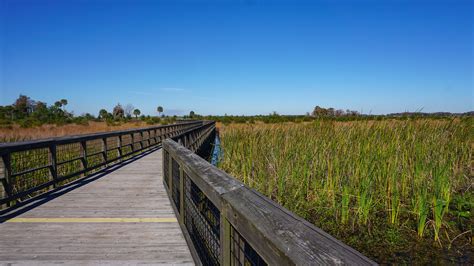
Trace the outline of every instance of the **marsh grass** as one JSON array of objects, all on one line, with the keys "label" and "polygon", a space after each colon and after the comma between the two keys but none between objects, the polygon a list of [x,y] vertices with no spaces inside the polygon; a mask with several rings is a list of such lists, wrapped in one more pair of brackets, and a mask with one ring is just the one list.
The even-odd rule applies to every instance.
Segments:
[{"label": "marsh grass", "polygon": [[1,126],[0,129],[0,142],[11,142],[58,137],[93,133],[102,132],[123,130],[137,128],[143,128],[152,126],[142,121],[136,121],[118,124],[116,125],[110,125],[105,122],[98,122],[90,121],[85,124],[77,125],[79,124],[73,124],[57,125],[47,124],[35,127],[23,128],[17,125]]},{"label": "marsh grass", "polygon": [[[418,248],[408,256],[410,261],[423,262],[415,258],[442,249],[448,244],[456,248],[446,252],[465,254],[473,251],[470,242],[472,236],[473,218],[470,213],[472,205],[472,178],[470,170],[472,159],[472,119],[455,119],[445,120],[419,119],[403,121],[394,120],[341,122],[331,121],[319,121],[303,124],[232,124],[220,127],[222,155],[219,167],[265,194],[272,199],[325,230],[379,261],[401,262],[396,252],[408,249],[415,243]],[[462,209],[463,217],[451,215],[450,204],[453,196],[469,199]],[[463,233],[452,245],[450,240]],[[387,241],[387,234],[393,239],[398,241]],[[394,237],[394,232],[399,232],[400,236]]]}]

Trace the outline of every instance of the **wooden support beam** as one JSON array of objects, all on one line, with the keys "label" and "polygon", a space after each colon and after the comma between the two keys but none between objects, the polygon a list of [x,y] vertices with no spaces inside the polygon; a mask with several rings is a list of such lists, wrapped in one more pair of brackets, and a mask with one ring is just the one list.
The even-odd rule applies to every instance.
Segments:
[{"label": "wooden support beam", "polygon": [[108,165],[108,153],[107,142],[107,138],[102,138],[103,148],[103,158],[105,163],[105,167],[109,166]]},{"label": "wooden support beam", "polygon": [[[81,147],[81,151],[80,149],[81,155],[81,161],[83,170],[86,170],[88,168],[87,155],[87,146],[86,141],[81,141],[80,143]],[[88,174],[85,172],[80,176],[84,176]]]},{"label": "wooden support beam", "polygon": [[[0,158],[0,182],[1,180],[0,187],[0,199],[2,199],[6,198],[11,195],[11,189],[9,179],[11,173],[11,169],[9,160],[10,160],[9,155],[11,154],[6,154]],[[0,205],[0,209],[2,209],[10,206],[9,201],[8,203]],[[10,168],[10,170],[7,169]]]},{"label": "wooden support beam", "polygon": [[[57,159],[57,154],[56,143],[55,145],[54,143],[49,146],[49,153],[50,173],[50,181],[54,181],[58,178]],[[54,184],[50,189],[57,187],[57,183],[54,183]]]},{"label": "wooden support beam", "polygon": [[120,159],[119,160],[120,163],[123,159],[122,156],[123,153],[122,150],[122,135],[119,135],[118,138],[118,155]]},{"label": "wooden support beam", "polygon": [[180,179],[179,189],[180,193],[180,206],[178,206],[179,210],[179,215],[178,219],[181,224],[184,224],[184,211],[185,213],[184,206],[184,198],[185,194],[184,181],[184,171],[182,167],[179,167],[180,169],[179,173]]}]

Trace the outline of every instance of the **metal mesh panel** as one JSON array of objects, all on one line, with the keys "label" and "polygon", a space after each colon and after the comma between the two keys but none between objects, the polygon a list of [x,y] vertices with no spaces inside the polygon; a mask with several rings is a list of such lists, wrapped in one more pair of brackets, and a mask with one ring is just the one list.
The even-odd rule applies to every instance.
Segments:
[{"label": "metal mesh panel", "polygon": [[180,169],[179,165],[176,160],[172,159],[172,195],[173,201],[179,214],[180,204],[180,188],[179,190],[180,184]]},{"label": "metal mesh panel", "polygon": [[77,172],[83,169],[81,160],[82,156],[82,148],[80,143],[69,143],[71,144],[58,145],[56,149],[57,155],[57,173],[58,177],[66,176]]},{"label": "metal mesh panel", "polygon": [[87,154],[93,154],[98,152],[103,151],[103,143],[102,139],[94,139],[96,140],[92,140],[86,141]]},{"label": "metal mesh panel", "polygon": [[124,155],[128,154],[132,152],[132,149],[130,145],[132,142],[132,140],[131,135],[123,135],[122,138],[122,146],[121,151],[122,149],[122,155]]},{"label": "metal mesh panel", "polygon": [[104,162],[104,157],[102,153],[99,153],[103,151],[103,143],[102,139],[98,139],[96,140],[91,140],[86,142],[87,154],[87,163],[89,168],[96,166]]},{"label": "metal mesh panel", "polygon": [[237,231],[232,225],[231,228],[231,248],[230,246],[231,254],[231,265],[245,265],[266,266],[267,264],[252,247]]},{"label": "metal mesh panel", "polygon": [[194,183],[184,172],[185,189],[184,202],[184,222],[187,230],[199,256],[201,261],[205,265],[219,265],[220,245],[220,212],[217,208]]},{"label": "metal mesh panel", "polygon": [[163,177],[166,184],[169,189],[169,153],[166,151],[165,150],[163,155],[164,157],[164,164],[163,168],[164,177]]},{"label": "metal mesh panel", "polygon": [[143,131],[143,141],[142,143],[144,148],[149,146],[148,143],[149,143],[148,138],[149,140],[149,134],[146,130],[144,133]]},{"label": "metal mesh panel", "polygon": [[141,149],[141,145],[140,142],[142,139],[141,134],[139,133],[134,133],[133,136],[133,140],[134,144],[133,145],[135,150],[137,150]]},{"label": "metal mesh panel", "polygon": [[148,132],[149,136],[150,145],[156,144],[157,143],[155,139],[156,135],[156,130],[152,130]]},{"label": "metal mesh panel", "polygon": [[118,137],[110,137],[106,139],[107,147],[107,156],[108,160],[112,160],[120,156],[119,155],[118,149],[119,145]]},{"label": "metal mesh panel", "polygon": [[13,193],[18,193],[29,189],[47,182],[51,180],[51,176],[49,166],[51,165],[50,158],[50,153],[48,148],[38,148],[40,149],[35,149],[24,151],[15,152],[11,154],[12,186]]}]

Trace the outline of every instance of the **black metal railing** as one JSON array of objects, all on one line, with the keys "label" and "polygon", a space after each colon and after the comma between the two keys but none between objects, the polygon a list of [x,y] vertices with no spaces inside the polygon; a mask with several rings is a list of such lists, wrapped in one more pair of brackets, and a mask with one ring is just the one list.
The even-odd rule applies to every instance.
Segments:
[{"label": "black metal railing", "polygon": [[207,160],[212,152],[212,145],[215,138],[215,123],[207,122],[203,126],[190,130],[163,142],[164,183],[181,227],[196,263],[204,265],[296,265],[344,264],[367,265],[376,264],[364,256],[303,219],[299,217],[210,164]]},{"label": "black metal railing", "polygon": [[193,121],[175,124],[139,129],[82,135],[40,140],[0,144],[0,206],[10,206],[25,199],[45,192],[53,188],[90,174],[137,155],[147,150],[157,147],[164,139],[178,136],[183,133],[203,125],[204,121]]},{"label": "black metal railing", "polygon": [[214,204],[210,201],[193,181],[184,173],[185,186],[184,205],[184,224],[196,250],[203,264],[208,265],[219,265],[220,249],[220,212]]}]

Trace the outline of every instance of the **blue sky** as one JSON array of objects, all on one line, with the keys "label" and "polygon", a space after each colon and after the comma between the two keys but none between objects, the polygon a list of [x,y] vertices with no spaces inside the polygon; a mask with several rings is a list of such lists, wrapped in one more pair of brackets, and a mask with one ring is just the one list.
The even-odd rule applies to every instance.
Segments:
[{"label": "blue sky", "polygon": [[451,0],[447,1],[408,0],[364,1],[346,0],[304,1],[138,1],[84,0],[80,1],[0,0],[0,105],[11,104],[21,93],[50,104],[61,97],[70,100],[67,109],[79,114],[89,112],[96,114],[101,107],[111,110],[116,103],[132,104],[146,114],[156,114],[156,106],[162,105],[168,114],[183,114],[192,110],[200,114],[267,114],[274,111],[284,114],[304,114],[316,105],[361,111],[374,114],[415,110],[461,112],[474,110],[473,85],[473,27],[474,1]]}]

